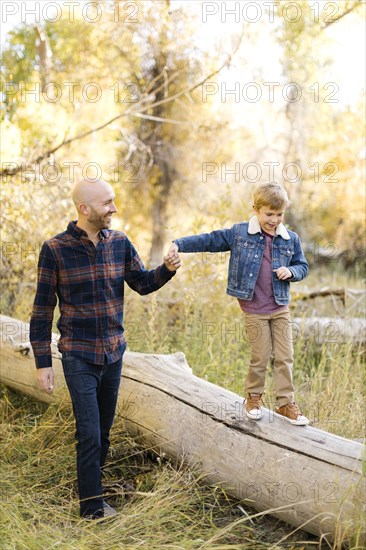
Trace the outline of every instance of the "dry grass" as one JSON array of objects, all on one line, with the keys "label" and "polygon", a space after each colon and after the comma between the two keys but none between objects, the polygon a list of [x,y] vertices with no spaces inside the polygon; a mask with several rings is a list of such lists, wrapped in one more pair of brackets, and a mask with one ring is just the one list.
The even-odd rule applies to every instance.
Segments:
[{"label": "dry grass", "polygon": [[[291,535],[291,528],[276,520],[248,509],[245,503],[232,500],[219,487],[209,487],[182,465],[175,467],[141,446],[124,432],[122,421],[117,419],[114,427],[111,451],[106,474],[105,485],[110,501],[120,512],[117,517],[95,522],[87,522],[78,518],[78,506],[75,473],[74,426],[70,409],[57,405],[45,406],[3,388],[1,402],[1,488],[2,502],[0,518],[1,546],[2,550],[47,550],[58,547],[63,550],[126,549],[146,548],[150,550],[171,549],[218,549],[309,548],[320,547],[316,538],[301,532]],[[282,538],[286,539],[283,544],[277,544]]]},{"label": "dry grass", "polygon": [[[54,405],[47,407],[3,388],[1,400],[1,476],[0,549],[5,550],[70,550],[129,549],[146,548],[150,550],[211,549],[219,550],[331,548],[315,538],[292,528],[270,517],[250,510],[245,502],[232,501],[219,487],[209,487],[182,465],[173,466],[128,436],[120,419],[115,422],[105,484],[111,501],[121,512],[114,518],[91,523],[79,520],[76,488],[74,430],[72,414],[68,408]],[[244,335],[241,314],[236,301],[226,296],[224,275],[216,274],[216,265],[201,265],[181,276],[182,284],[169,286],[162,292],[142,298],[132,293],[127,294],[126,329],[130,350],[167,354],[179,350],[184,351],[195,374],[241,394],[248,361],[248,348]],[[364,350],[339,342],[320,345],[300,339],[296,344],[294,376],[297,392],[296,397],[315,426],[345,437],[361,439],[365,435],[364,413],[365,397]],[[269,368],[266,401],[273,399],[273,375]],[[302,308],[293,314],[310,315],[317,304],[312,303],[309,310]],[[355,525],[352,550],[361,550]],[[342,548],[343,532],[339,534],[333,550]],[[331,315],[333,305],[322,303],[321,309]],[[335,287],[346,279],[340,277],[331,284]],[[127,490],[126,483],[134,487]]]}]

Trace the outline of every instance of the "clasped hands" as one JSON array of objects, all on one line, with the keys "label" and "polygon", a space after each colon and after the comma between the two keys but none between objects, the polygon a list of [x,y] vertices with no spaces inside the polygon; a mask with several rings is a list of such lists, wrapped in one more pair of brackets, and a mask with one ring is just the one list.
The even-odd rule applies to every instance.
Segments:
[{"label": "clasped hands", "polygon": [[173,271],[175,271],[181,267],[181,261],[178,252],[178,246],[174,243],[172,243],[169,248],[167,254],[164,258],[163,257],[164,263],[168,270]]}]

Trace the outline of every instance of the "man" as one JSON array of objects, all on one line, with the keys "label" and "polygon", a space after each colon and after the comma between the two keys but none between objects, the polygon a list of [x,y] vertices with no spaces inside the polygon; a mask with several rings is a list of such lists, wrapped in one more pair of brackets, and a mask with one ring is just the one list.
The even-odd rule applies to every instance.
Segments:
[{"label": "man", "polygon": [[61,335],[58,346],[62,354],[62,361],[65,378],[71,397],[76,424],[77,454],[77,473],[81,516],[93,519],[116,513],[104,500],[101,473],[109,447],[109,433],[114,419],[122,368],[122,359],[126,346],[123,330],[124,282],[140,294],[147,294],[157,290],[172,278],[180,265],[179,259],[164,258],[164,263],[154,270],[146,270],[135,248],[124,233],[110,230],[112,216],[117,210],[114,203],[115,197],[112,187],[103,180],[90,182],[83,180],[75,186],[72,197],[78,213],[78,220],[69,222],[67,230],[44,242],[39,256],[37,289],[30,324],[30,338],[36,361],[38,385],[45,391],[53,392],[53,375],[50,345],[53,314],[58,297],[60,314],[57,325]]}]

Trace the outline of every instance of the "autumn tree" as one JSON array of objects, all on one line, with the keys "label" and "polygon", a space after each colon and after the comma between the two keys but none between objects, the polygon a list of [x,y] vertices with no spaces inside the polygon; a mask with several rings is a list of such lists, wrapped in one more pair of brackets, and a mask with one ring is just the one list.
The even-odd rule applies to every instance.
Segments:
[{"label": "autumn tree", "polygon": [[[326,77],[332,60],[328,53],[332,41],[327,29],[335,29],[334,25],[343,26],[353,17],[353,24],[361,17],[364,10],[360,1],[342,1],[324,6],[320,3],[312,4],[300,0],[295,7],[282,1],[277,8],[278,25],[277,38],[282,48],[282,66],[284,81],[293,84],[284,107],[286,129],[282,143],[283,164],[296,163],[301,170],[301,177],[296,178],[296,172],[284,183],[294,203],[287,216],[287,220],[294,225],[300,225],[302,233],[308,243],[315,242],[314,258],[317,259],[316,246],[332,244],[335,253],[359,244],[358,235],[362,227],[362,214],[361,157],[363,130],[358,118],[364,109],[360,97],[358,114],[348,106],[340,104],[340,86]],[[354,123],[352,144],[347,137],[351,129],[350,120]],[[296,208],[296,203],[302,204],[302,208]],[[359,214],[355,216],[357,205]],[[347,211],[354,213],[348,217]]]}]

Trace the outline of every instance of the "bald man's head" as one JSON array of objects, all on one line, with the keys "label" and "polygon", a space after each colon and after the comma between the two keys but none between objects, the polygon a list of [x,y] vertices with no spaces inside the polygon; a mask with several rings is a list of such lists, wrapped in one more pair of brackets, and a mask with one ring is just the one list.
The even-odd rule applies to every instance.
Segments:
[{"label": "bald man's head", "polygon": [[91,204],[97,200],[101,198],[103,199],[106,194],[111,193],[114,197],[113,189],[108,183],[103,180],[87,181],[89,180],[80,180],[75,186],[72,193],[72,198],[75,205],[77,209],[79,204]]},{"label": "bald man's head", "polygon": [[111,223],[111,216],[117,210],[114,203],[115,197],[113,189],[108,183],[103,180],[93,180],[95,181],[80,180],[75,186],[72,193],[72,198],[78,213],[79,221],[80,225],[89,225],[98,230],[109,227]]}]

